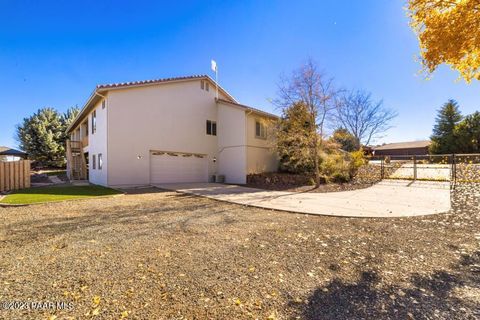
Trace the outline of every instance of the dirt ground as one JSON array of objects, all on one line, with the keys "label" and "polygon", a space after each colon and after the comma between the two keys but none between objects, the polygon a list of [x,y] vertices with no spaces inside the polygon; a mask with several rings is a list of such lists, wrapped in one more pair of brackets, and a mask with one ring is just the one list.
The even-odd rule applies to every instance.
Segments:
[{"label": "dirt ground", "polygon": [[[311,216],[244,207],[201,198],[153,189],[141,190],[119,197],[0,209],[0,319],[176,319],[480,319],[480,185],[460,185],[453,195],[451,212],[425,217],[389,219],[366,219]],[[16,307],[33,306],[23,301],[63,303],[71,303],[68,308],[55,310],[53,306],[32,310],[10,310],[13,301],[17,301]]]}]

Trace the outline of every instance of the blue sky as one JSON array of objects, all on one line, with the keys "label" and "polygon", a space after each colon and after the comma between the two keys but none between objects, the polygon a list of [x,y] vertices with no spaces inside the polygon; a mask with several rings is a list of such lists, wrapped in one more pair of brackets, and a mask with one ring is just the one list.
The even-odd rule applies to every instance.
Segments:
[{"label": "blue sky", "polygon": [[0,0],[0,145],[17,146],[14,139],[15,125],[41,107],[50,106],[63,111],[74,105],[82,106],[96,84],[151,79],[184,75],[210,73],[210,58],[218,61],[220,83],[242,103],[276,112],[267,99],[275,98],[279,76],[290,72],[311,56],[342,88],[369,90],[376,99],[383,99],[386,106],[396,109],[399,114],[394,126],[380,142],[387,142],[424,139],[430,135],[436,111],[448,98],[457,99],[464,114],[480,109],[480,86],[479,82],[469,85],[456,81],[458,75],[446,67],[440,68],[428,82],[418,75],[420,67],[414,58],[418,52],[418,43],[408,24],[404,9],[405,1],[346,1],[199,1],[38,1]]}]

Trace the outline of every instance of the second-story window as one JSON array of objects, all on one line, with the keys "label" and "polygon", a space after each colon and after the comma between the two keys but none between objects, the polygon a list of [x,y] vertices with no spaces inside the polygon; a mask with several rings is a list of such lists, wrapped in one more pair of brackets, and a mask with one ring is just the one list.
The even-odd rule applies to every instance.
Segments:
[{"label": "second-story window", "polygon": [[217,130],[216,123],[215,121],[207,120],[206,123],[206,133],[207,135],[211,135],[216,136],[217,134]]},{"label": "second-story window", "polygon": [[96,110],[94,110],[92,114],[92,126],[91,124],[92,129],[92,133],[93,135],[96,131]]},{"label": "second-story window", "polygon": [[262,139],[266,139],[267,135],[266,131],[266,127],[265,124],[258,120],[256,120],[255,123],[255,137],[258,138]]},{"label": "second-story window", "polygon": [[201,80],[200,83],[201,89],[204,90],[209,91],[209,82],[207,81]]}]

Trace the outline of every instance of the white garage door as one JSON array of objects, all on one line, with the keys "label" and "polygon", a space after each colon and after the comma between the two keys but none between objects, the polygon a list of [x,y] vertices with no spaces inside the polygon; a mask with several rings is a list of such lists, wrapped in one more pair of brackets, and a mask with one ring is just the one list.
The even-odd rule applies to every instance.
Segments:
[{"label": "white garage door", "polygon": [[150,158],[150,178],[151,184],[170,183],[199,182],[208,182],[208,175],[207,160],[206,156],[186,155],[170,153],[160,153],[152,152]]}]

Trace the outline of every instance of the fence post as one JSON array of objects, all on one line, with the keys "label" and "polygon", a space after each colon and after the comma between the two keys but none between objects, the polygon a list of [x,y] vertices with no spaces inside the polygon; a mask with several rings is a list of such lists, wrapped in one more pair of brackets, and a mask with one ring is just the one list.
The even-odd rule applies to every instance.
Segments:
[{"label": "fence post", "polygon": [[382,157],[381,160],[381,180],[385,179],[384,178],[384,157]]},{"label": "fence post", "polygon": [[413,156],[414,166],[414,181],[418,180],[417,179],[417,162],[416,155]]},{"label": "fence post", "polygon": [[453,188],[454,190],[456,186],[456,158],[455,154],[452,154],[452,170],[451,185],[453,185],[452,189]]}]

